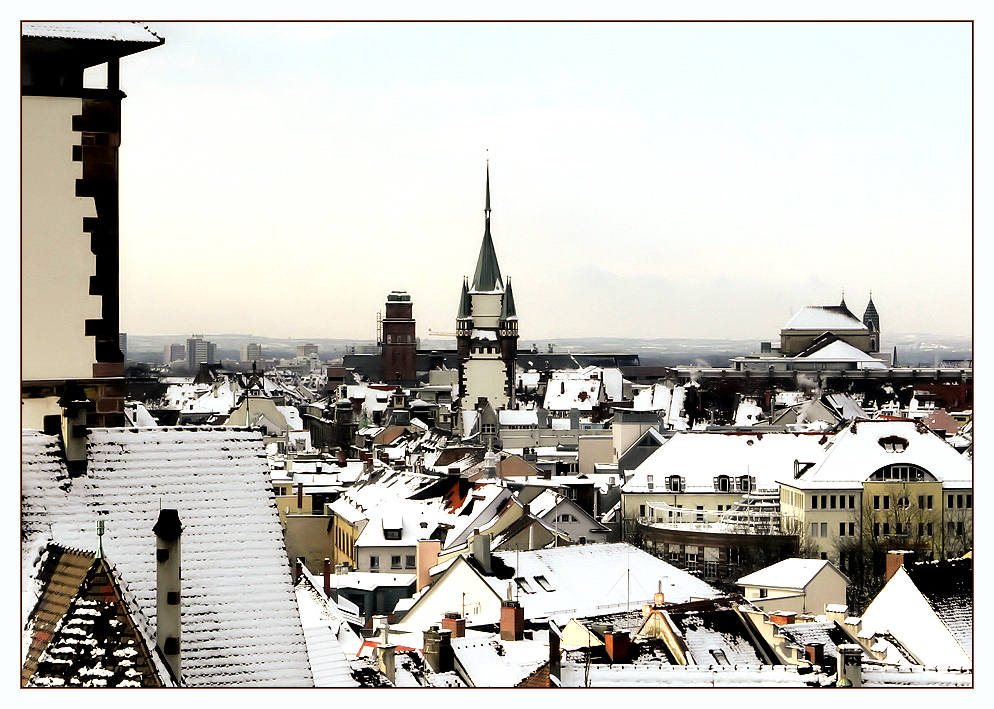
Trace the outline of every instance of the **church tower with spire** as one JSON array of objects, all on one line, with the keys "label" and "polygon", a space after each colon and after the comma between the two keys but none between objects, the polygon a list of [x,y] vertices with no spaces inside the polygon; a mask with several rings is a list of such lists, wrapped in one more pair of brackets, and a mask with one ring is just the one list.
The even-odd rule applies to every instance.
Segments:
[{"label": "church tower with spire", "polygon": [[880,323],[878,314],[872,299],[872,293],[871,291],[868,303],[864,312],[862,321],[869,331],[870,341],[869,353],[876,353],[880,351]]},{"label": "church tower with spire", "polygon": [[487,168],[484,234],[473,278],[463,280],[456,325],[459,360],[459,384],[460,406],[464,411],[482,408],[484,398],[494,409],[514,407],[514,380],[518,333],[517,316],[510,281],[502,278],[491,234],[489,164]]}]

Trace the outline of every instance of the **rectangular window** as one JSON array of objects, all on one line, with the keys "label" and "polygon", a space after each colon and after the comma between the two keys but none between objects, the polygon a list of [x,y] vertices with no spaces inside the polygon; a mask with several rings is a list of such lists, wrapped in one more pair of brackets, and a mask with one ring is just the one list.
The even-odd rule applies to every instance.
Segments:
[{"label": "rectangular window", "polygon": [[640,505],[639,508],[639,517],[643,519],[646,515],[646,506],[644,505]]},{"label": "rectangular window", "polygon": [[880,529],[880,523],[878,522],[874,522],[873,525],[873,535],[875,538],[879,537]]},{"label": "rectangular window", "polygon": [[972,508],[972,494],[968,494],[965,496],[966,502],[965,506],[968,508]]},{"label": "rectangular window", "polygon": [[963,495],[958,495],[956,496],[957,500],[957,508],[962,508],[963,506]]},{"label": "rectangular window", "polygon": [[378,571],[379,567],[379,561],[378,556],[370,555],[369,561],[370,571],[373,572]]},{"label": "rectangular window", "polygon": [[895,524],[895,534],[900,535],[902,534],[902,523],[898,522],[896,523]]},{"label": "rectangular window", "polygon": [[822,537],[828,537],[828,526],[826,522],[822,522],[820,526],[821,526],[820,535]]},{"label": "rectangular window", "polygon": [[704,507],[699,505],[696,507],[697,511],[695,522],[704,522],[704,515],[703,513]]},{"label": "rectangular window", "polygon": [[811,509],[818,509],[818,496],[813,494],[812,499],[812,504]]},{"label": "rectangular window", "polygon": [[391,569],[401,569],[401,556],[397,555],[395,556],[391,556]]},{"label": "rectangular window", "polygon": [[693,572],[697,571],[697,558],[698,556],[695,552],[694,554],[688,553],[686,556],[686,560],[687,570]]},{"label": "rectangular window", "polygon": [[884,522],[883,525],[883,535],[887,537],[890,533],[890,527],[889,522]]},{"label": "rectangular window", "polygon": [[955,526],[954,524],[951,520],[947,525],[947,535],[951,536],[953,535],[955,531]]},{"label": "rectangular window", "polygon": [[953,508],[954,495],[948,495],[947,498],[947,508]]},{"label": "rectangular window", "polygon": [[818,523],[812,522],[810,525],[810,537],[818,537]]},{"label": "rectangular window", "polygon": [[918,535],[919,537],[924,536],[924,527],[925,527],[924,523],[918,523]]},{"label": "rectangular window", "polygon": [[826,510],[827,506],[826,501],[827,496],[825,495],[821,495],[821,508]]},{"label": "rectangular window", "polygon": [[883,509],[887,510],[888,509],[890,508],[890,504],[889,495],[885,495],[883,498]]},{"label": "rectangular window", "polygon": [[846,535],[845,530],[845,523],[840,521],[839,526],[839,536],[844,536]]},{"label": "rectangular window", "polygon": [[851,510],[855,508],[854,500],[855,502],[855,495],[849,495],[849,499],[848,506]]},{"label": "rectangular window", "polygon": [[924,509],[925,507],[925,499],[924,495],[919,495],[918,498],[918,505],[919,509]]},{"label": "rectangular window", "polygon": [[956,532],[957,536],[962,536],[963,534],[964,526],[963,522],[957,522],[956,525]]},{"label": "rectangular window", "polygon": [[927,535],[931,537],[933,534],[933,524],[934,523],[930,522],[926,524]]},{"label": "rectangular window", "polygon": [[405,555],[405,564],[406,568],[415,568],[416,563],[415,562],[415,555]]},{"label": "rectangular window", "polygon": [[880,507],[880,496],[878,495],[874,495],[873,498],[873,508],[875,509],[879,509]]},{"label": "rectangular window", "polygon": [[836,496],[831,494],[830,499],[830,508],[835,510],[836,506]]},{"label": "rectangular window", "polygon": [[764,588],[760,588],[759,591],[759,598],[766,598],[768,594],[768,589]]},{"label": "rectangular window", "polygon": [[931,495],[927,496],[927,509],[933,509],[933,497],[934,496]]},{"label": "rectangular window", "polygon": [[849,524],[848,522],[848,536],[855,536],[855,528],[854,523],[850,522]]}]

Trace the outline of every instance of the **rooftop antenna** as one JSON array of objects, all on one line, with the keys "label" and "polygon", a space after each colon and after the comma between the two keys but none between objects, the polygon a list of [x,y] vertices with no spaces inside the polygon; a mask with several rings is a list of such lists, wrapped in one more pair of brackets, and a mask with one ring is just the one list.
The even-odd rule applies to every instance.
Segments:
[{"label": "rooftop antenna", "polygon": [[102,538],[105,532],[105,521],[101,519],[96,522],[96,531],[98,538],[98,548],[96,554],[96,559],[104,559],[104,554],[102,546]]}]

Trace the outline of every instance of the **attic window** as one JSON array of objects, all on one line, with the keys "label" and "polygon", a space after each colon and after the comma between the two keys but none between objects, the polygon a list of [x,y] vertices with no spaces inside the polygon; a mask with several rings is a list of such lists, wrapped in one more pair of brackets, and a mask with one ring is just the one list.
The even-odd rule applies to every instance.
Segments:
[{"label": "attic window", "polygon": [[401,529],[384,529],[383,532],[385,540],[401,540]]},{"label": "attic window", "polygon": [[527,594],[531,594],[536,593],[524,577],[517,577],[513,579],[519,588],[519,589]]},{"label": "attic window", "polygon": [[548,581],[545,576],[535,576],[534,579],[539,586],[544,590],[548,592],[553,592],[555,590]]},{"label": "attic window", "polygon": [[897,436],[889,436],[878,440],[879,445],[885,450],[889,452],[901,452],[905,451],[908,445],[908,440]]}]

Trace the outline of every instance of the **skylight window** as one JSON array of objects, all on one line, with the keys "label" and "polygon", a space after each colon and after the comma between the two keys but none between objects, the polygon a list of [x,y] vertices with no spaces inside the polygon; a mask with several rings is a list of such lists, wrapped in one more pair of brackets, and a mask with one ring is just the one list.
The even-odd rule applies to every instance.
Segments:
[{"label": "skylight window", "polygon": [[887,437],[881,438],[878,441],[879,445],[885,450],[889,452],[904,452],[908,445],[908,440],[897,436],[891,436]]},{"label": "skylight window", "polygon": [[549,583],[546,577],[540,575],[534,577],[535,582],[544,590],[548,592],[552,592],[555,591],[554,587]]},{"label": "skylight window", "polygon": [[514,580],[520,590],[527,594],[534,594],[535,592],[530,585],[527,580],[523,577],[516,577]]}]

